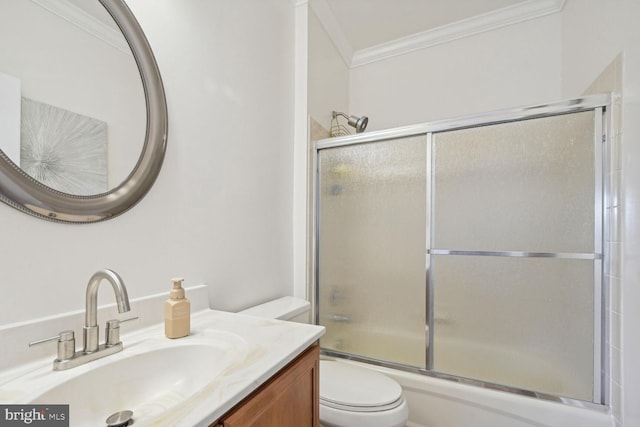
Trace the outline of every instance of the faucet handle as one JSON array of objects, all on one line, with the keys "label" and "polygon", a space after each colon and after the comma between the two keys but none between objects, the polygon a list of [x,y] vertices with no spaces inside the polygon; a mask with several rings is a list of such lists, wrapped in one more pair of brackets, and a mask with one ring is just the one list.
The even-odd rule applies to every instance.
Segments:
[{"label": "faucet handle", "polygon": [[65,360],[70,359],[74,356],[75,350],[75,339],[73,330],[64,330],[55,336],[39,340],[34,341],[29,343],[29,347],[52,341],[57,340],[57,360]]},{"label": "faucet handle", "polygon": [[119,327],[121,323],[138,319],[140,317],[134,317],[122,320],[114,319],[109,320],[106,322],[105,337],[105,345],[108,347],[116,345],[120,342],[120,337],[119,333],[120,329]]}]

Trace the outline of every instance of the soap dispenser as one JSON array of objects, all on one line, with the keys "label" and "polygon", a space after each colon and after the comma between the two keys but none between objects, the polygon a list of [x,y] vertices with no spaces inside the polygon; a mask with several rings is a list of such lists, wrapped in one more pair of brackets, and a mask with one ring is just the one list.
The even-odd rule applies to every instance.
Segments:
[{"label": "soap dispenser", "polygon": [[190,331],[190,301],[185,296],[185,292],[182,286],[183,278],[172,278],[173,288],[170,293],[170,298],[165,303],[165,335],[169,338],[180,338],[189,335]]}]

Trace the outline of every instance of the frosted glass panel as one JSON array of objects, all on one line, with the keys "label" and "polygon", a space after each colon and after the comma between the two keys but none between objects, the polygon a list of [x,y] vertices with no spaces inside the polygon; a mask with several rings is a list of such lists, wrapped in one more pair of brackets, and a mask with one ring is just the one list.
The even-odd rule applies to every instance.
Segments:
[{"label": "frosted glass panel", "polygon": [[594,111],[584,112],[439,133],[434,135],[434,248],[494,251],[570,252],[594,253],[594,180]]},{"label": "frosted glass panel", "polygon": [[401,364],[494,385],[594,402],[602,402],[601,346],[607,339],[602,333],[602,233],[607,228],[603,214],[603,150],[601,130],[602,117],[600,110],[556,115],[431,133],[423,136],[332,147],[323,142],[318,150],[316,289],[318,293],[318,322],[328,328],[320,346],[347,355],[375,359],[382,364]]},{"label": "frosted glass panel", "polygon": [[519,388],[592,401],[594,336],[593,324],[594,302],[594,261],[550,258],[524,258],[440,255],[432,257],[434,292],[434,370],[451,374]]},{"label": "frosted glass panel", "polygon": [[426,137],[411,138],[325,149],[319,152],[319,221],[318,254],[319,323],[328,329],[321,341],[321,347],[425,368],[426,350],[426,280],[425,263],[426,231]]}]

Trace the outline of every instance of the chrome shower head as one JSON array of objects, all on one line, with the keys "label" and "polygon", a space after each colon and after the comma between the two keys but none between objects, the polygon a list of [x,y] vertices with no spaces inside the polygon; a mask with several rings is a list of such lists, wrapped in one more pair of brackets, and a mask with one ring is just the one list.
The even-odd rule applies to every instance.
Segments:
[{"label": "chrome shower head", "polygon": [[344,113],[340,112],[332,111],[332,115],[334,119],[339,115],[345,117],[347,120],[349,125],[355,128],[357,133],[362,133],[366,129],[368,122],[368,117],[364,116],[360,117],[352,115],[348,115]]}]

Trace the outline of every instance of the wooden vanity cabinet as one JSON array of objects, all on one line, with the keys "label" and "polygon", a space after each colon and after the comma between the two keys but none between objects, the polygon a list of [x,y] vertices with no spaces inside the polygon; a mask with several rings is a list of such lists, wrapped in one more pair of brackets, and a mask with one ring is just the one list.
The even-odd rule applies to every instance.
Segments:
[{"label": "wooden vanity cabinet", "polygon": [[313,344],[294,360],[209,427],[319,427],[319,348],[318,344]]}]

